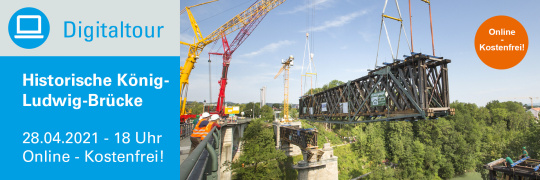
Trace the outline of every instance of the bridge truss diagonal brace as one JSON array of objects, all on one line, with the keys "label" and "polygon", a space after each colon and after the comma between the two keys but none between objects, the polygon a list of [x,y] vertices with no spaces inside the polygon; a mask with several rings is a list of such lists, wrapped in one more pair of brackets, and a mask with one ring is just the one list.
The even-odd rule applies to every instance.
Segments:
[{"label": "bridge truss diagonal brace", "polygon": [[390,77],[395,81],[399,88],[402,92],[404,94],[405,94],[408,99],[415,108],[422,116],[423,117],[425,117],[425,112],[420,108],[416,102],[412,97],[410,93],[406,90],[405,89],[401,84],[402,82],[395,77],[392,73],[389,73]]}]

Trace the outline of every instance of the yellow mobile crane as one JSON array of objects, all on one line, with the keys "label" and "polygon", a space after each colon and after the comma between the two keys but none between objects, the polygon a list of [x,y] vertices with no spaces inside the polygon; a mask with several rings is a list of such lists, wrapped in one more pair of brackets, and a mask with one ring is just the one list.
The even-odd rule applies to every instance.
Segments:
[{"label": "yellow mobile crane", "polygon": [[194,67],[194,65],[197,61],[205,46],[217,40],[223,36],[225,36],[239,29],[262,16],[264,16],[270,11],[285,2],[287,0],[259,0],[247,9],[235,16],[220,27],[204,38],[201,32],[198,25],[190,10],[191,8],[217,1],[217,0],[207,2],[187,7],[182,10],[180,14],[187,13],[193,30],[195,35],[194,38],[194,42],[191,44],[181,41],[180,43],[189,47],[188,55],[184,65],[180,69],[181,74],[180,79],[181,113],[181,121],[186,114],[185,106],[186,106],[189,78],[191,71]]}]

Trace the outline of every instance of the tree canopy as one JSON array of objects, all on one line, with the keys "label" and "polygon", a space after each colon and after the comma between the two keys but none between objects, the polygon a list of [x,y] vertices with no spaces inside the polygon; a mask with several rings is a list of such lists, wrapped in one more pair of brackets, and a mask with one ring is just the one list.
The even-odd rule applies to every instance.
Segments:
[{"label": "tree canopy", "polygon": [[[346,137],[354,137],[355,142],[344,146],[336,147],[334,153],[338,157],[339,179],[350,179],[371,172],[367,178],[372,179],[448,179],[472,171],[480,172],[485,179],[488,173],[482,166],[507,154],[515,161],[521,153],[522,147],[526,146],[530,156],[536,159],[540,158],[540,126],[531,113],[528,113],[521,103],[492,101],[484,107],[479,107],[475,104],[456,102],[451,103],[451,107],[455,109],[456,115],[430,120],[364,123],[351,125],[331,124],[329,129],[322,123],[315,123],[302,120],[303,128],[317,128],[319,132],[318,143],[320,147],[327,142],[337,145],[344,143]],[[231,165],[236,179],[294,179],[296,175],[290,166],[293,161],[292,157],[286,158],[283,152],[275,149],[273,130],[269,125],[264,122],[273,119],[273,109],[269,106],[263,106],[259,112],[262,118],[251,122],[244,133],[243,155]],[[258,103],[242,104],[244,110],[253,106]],[[294,108],[290,111],[293,118]]]},{"label": "tree canopy", "polygon": [[267,122],[270,122],[274,120],[274,112],[272,108],[270,106],[266,105],[261,108],[261,119]]},{"label": "tree canopy", "polygon": [[246,104],[241,104],[240,107],[240,112],[244,112],[244,116],[247,117],[253,117],[258,118],[261,114],[260,103],[255,102],[250,102]]},{"label": "tree canopy", "polygon": [[[513,159],[517,160],[522,151],[522,147],[526,146],[531,158],[540,158],[540,127],[532,115],[526,111],[522,104],[515,102],[506,102],[492,101],[484,107],[479,107],[475,104],[455,102],[451,103],[451,107],[455,109],[456,115],[432,120],[385,122],[366,123],[351,125],[332,125],[330,132],[318,127],[320,141],[327,139],[335,145],[334,136],[353,136],[358,141],[348,146],[344,146],[337,148],[334,154],[339,157],[338,162],[340,173],[340,179],[348,179],[356,177],[368,172],[373,172],[367,178],[372,179],[448,179],[472,171],[480,172],[484,178],[487,178],[487,172],[482,166],[507,154]],[[309,123],[321,128],[319,123]],[[346,159],[358,159],[353,162]],[[348,152],[341,155],[340,152]]]},{"label": "tree canopy", "polygon": [[186,104],[186,108],[187,112],[191,111],[191,114],[202,114],[203,112],[203,103],[197,102],[187,102]]},{"label": "tree canopy", "polygon": [[322,88],[317,88],[309,89],[309,90],[305,92],[305,94],[309,94],[313,93],[314,94],[330,89],[340,85],[344,84],[344,82],[337,80],[332,80],[332,81],[326,84],[324,84]]},{"label": "tree canopy", "polygon": [[231,168],[233,172],[233,179],[283,179],[286,175],[286,169],[284,165],[287,159],[285,153],[275,148],[274,135],[272,126],[268,126],[261,119],[251,121],[245,131],[242,140],[242,155],[240,155],[239,159],[231,163]]}]

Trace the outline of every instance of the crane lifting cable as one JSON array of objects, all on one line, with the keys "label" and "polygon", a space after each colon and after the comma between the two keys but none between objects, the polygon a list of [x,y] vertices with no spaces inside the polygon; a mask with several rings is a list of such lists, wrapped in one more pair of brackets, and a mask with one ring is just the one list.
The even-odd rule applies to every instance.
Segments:
[{"label": "crane lifting cable", "polygon": [[[393,17],[386,14],[385,15],[387,4],[388,4],[388,0],[386,0],[383,8],[381,20],[381,24],[379,38],[377,52],[375,66],[375,68],[377,68],[379,52],[380,44],[382,33],[383,26],[384,28],[391,54],[393,62],[394,61],[396,61],[399,54],[399,50],[401,37],[401,34],[404,34],[408,46],[410,51],[412,52],[410,44],[408,40],[407,34],[405,30],[403,25],[403,21],[400,9],[397,0],[395,0],[395,3],[399,17]],[[397,21],[400,23],[400,29],[398,38],[398,42],[396,52],[396,54],[394,54],[392,46],[390,36],[389,38],[388,30],[386,25],[385,18]]]},{"label": "crane lifting cable", "polygon": [[[313,50],[314,45],[313,36],[313,32],[312,28],[314,19],[314,4],[312,0],[306,0],[306,4],[308,8],[307,12],[306,21],[306,40],[303,57],[302,63],[301,80],[301,96],[303,96],[306,88],[307,90],[307,78],[310,77],[310,83],[309,94],[313,94],[313,76],[315,76],[315,87],[317,87],[317,74],[315,66],[313,59],[314,55]],[[304,72],[304,66],[307,66],[305,70]],[[309,38],[311,34],[311,39]]]},{"label": "crane lifting cable", "polygon": [[[400,42],[398,39],[398,49],[394,54],[386,26],[385,19],[400,21],[400,40],[402,32],[408,42],[407,35],[403,26],[402,19],[397,0],[395,1],[399,17],[393,17],[385,14],[388,0],[386,0],[383,9],[375,69],[369,71],[368,75],[349,81],[344,84],[310,95],[305,95],[299,98],[299,117],[314,122],[347,124],[383,121],[414,121],[426,119],[433,119],[455,114],[455,110],[450,107],[448,71],[448,65],[452,60],[425,54],[412,52],[408,55],[404,55],[404,60],[398,60]],[[394,63],[383,63],[385,66],[377,66],[381,38],[383,26],[385,31]],[[407,42],[410,50],[412,45]]]},{"label": "crane lifting cable", "polygon": [[[314,54],[311,52],[309,42],[309,33],[306,33],[306,41],[302,67],[301,77],[301,96],[305,95],[304,94],[304,90],[302,87],[306,87],[307,90],[307,78],[309,77],[311,82],[310,83],[309,94],[313,94],[313,76],[315,76],[315,83],[317,80],[317,71],[316,73],[315,65],[313,60]],[[305,72],[304,70],[304,66],[306,66]],[[306,60],[306,56],[307,54],[307,58]]]}]

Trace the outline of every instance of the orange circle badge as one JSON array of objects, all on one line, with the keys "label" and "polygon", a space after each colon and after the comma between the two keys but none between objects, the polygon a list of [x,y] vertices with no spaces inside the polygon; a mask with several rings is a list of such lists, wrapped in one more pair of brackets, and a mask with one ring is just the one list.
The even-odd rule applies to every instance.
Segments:
[{"label": "orange circle badge", "polygon": [[508,16],[501,16],[492,17],[483,22],[476,32],[475,41],[475,47],[477,55],[483,62],[483,63],[492,68],[502,70],[511,68],[520,63],[527,53],[529,42],[527,32],[520,22],[513,18]]}]

